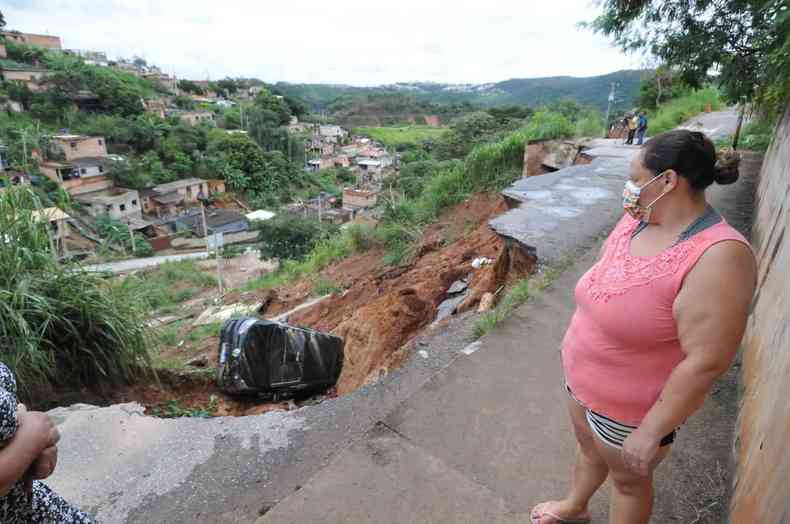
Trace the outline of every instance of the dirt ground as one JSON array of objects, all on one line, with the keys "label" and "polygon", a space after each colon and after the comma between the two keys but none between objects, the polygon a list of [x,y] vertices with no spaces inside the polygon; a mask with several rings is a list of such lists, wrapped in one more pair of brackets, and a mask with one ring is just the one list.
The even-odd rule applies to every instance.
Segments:
[{"label": "dirt ground", "polygon": [[[496,291],[510,278],[524,276],[532,270],[531,262],[516,264],[512,250],[488,227],[488,219],[508,209],[503,197],[480,194],[447,211],[438,222],[427,229],[413,259],[399,266],[387,266],[383,263],[384,251],[377,247],[323,269],[318,278],[335,283],[341,291],[289,316],[288,323],[335,334],[345,339],[345,360],[339,383],[326,396],[348,394],[365,383],[380,380],[408,356],[412,339],[436,320],[438,306],[447,298],[450,286],[461,278],[468,281],[468,294],[457,310],[476,308],[483,294]],[[168,408],[179,410],[201,410],[211,406],[214,415],[248,415],[276,409],[288,409],[316,399],[286,403],[265,403],[235,400],[222,394],[214,385],[213,378],[219,338],[211,331],[190,337],[193,319],[217,299],[217,289],[206,289],[180,307],[180,313],[161,319],[178,331],[176,345],[161,348],[158,359],[174,369],[160,374],[159,383],[140,384],[118,389],[102,398],[105,403],[137,401],[149,408],[149,413],[166,415]],[[222,298],[222,304],[266,304],[260,314],[264,318],[273,318],[313,299],[313,280],[305,280],[264,292],[229,291]],[[227,288],[240,288],[248,281],[274,269],[271,264],[258,260],[256,252],[223,261],[223,278]],[[212,259],[198,263],[208,273],[215,274],[216,266]],[[472,261],[484,256],[492,262],[475,270]]]}]

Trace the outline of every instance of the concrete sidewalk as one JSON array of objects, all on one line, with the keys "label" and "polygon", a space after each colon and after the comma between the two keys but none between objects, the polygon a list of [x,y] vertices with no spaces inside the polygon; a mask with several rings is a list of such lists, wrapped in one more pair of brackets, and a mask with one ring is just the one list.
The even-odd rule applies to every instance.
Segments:
[{"label": "concrete sidewalk", "polygon": [[[566,410],[558,348],[574,304],[572,292],[577,277],[594,261],[594,248],[556,281],[552,289],[539,296],[485,339],[477,352],[456,361],[375,426],[362,440],[354,444],[309,482],[259,520],[258,524],[318,522],[326,523],[481,522],[527,522],[531,505],[545,498],[560,495],[566,488],[575,447]],[[593,514],[603,516],[604,500],[597,498]]]},{"label": "concrete sidewalk", "polygon": [[[482,340],[479,350],[455,361],[336,457],[329,465],[258,520],[255,524],[328,523],[529,522],[529,510],[539,501],[563,496],[568,489],[575,445],[568,416],[559,355],[561,341],[573,311],[575,281],[593,264],[598,246],[593,246],[556,280],[549,289],[534,296],[506,322]],[[682,428],[672,453],[658,472],[656,506],[652,523],[693,522],[697,524],[720,524],[726,521],[733,429],[736,415],[738,363],[720,380],[703,408]],[[711,189],[709,199],[736,228],[748,233],[752,210],[751,201],[760,159],[758,155],[746,155],[742,179],[734,186]],[[607,522],[608,485],[594,497],[591,507],[594,522]]]}]

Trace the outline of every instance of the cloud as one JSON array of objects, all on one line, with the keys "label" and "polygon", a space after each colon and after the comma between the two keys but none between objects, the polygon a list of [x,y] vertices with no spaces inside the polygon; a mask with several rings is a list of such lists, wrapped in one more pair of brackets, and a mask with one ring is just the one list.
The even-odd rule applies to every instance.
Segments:
[{"label": "cloud", "polygon": [[297,4],[239,0],[223,2],[208,0],[52,0],[5,1],[2,10],[10,28],[33,32],[47,32],[61,36],[66,48],[102,50],[115,57],[139,55],[182,77],[195,79],[235,76],[257,77],[269,81],[346,83],[364,85],[421,80],[482,83],[513,78],[561,75],[587,76],[639,65],[638,60],[621,54],[599,36],[576,27],[577,21],[593,19],[597,10],[586,0],[554,0],[540,3],[515,0],[470,1],[406,0],[385,3],[366,0],[345,0],[341,3],[312,0],[303,0]]}]

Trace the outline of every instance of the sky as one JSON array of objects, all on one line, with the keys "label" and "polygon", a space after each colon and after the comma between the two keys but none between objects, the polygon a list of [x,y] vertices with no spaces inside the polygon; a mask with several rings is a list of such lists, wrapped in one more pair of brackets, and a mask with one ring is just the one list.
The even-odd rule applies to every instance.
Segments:
[{"label": "sky", "polygon": [[578,22],[592,20],[598,12],[592,0],[388,0],[295,0],[3,0],[1,8],[9,29],[61,36],[64,48],[105,51],[111,58],[139,56],[180,78],[216,80],[227,76],[257,77],[266,82],[337,83],[365,86],[414,81],[450,83],[489,83],[514,78],[528,78],[559,75],[590,76],[641,66],[638,57],[623,54],[601,36],[577,27]]}]

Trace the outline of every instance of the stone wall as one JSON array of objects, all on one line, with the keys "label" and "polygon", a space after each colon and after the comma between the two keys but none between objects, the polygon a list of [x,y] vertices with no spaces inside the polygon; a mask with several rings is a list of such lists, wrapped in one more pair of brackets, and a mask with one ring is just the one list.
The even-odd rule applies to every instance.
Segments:
[{"label": "stone wall", "polygon": [[790,241],[785,235],[790,219],[790,105],[776,129],[774,140],[765,158],[756,197],[756,211],[752,239],[759,260],[758,287],[746,335],[743,368],[743,397],[736,436],[736,479],[731,505],[731,523],[736,524],[768,524],[790,522],[790,453],[787,448],[790,438],[790,299]]}]

